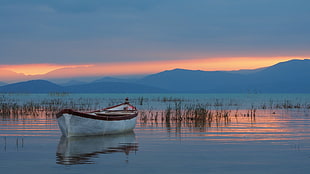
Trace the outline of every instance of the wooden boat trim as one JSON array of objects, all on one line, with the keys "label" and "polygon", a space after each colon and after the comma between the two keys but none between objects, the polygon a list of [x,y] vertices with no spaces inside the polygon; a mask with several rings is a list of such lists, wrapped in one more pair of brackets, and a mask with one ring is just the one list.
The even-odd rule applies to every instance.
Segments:
[{"label": "wooden boat trim", "polygon": [[104,116],[122,116],[131,115],[136,113],[136,111],[128,111],[126,112],[122,110],[121,111],[117,111],[101,112],[93,112],[97,115]]},{"label": "wooden boat trim", "polygon": [[113,121],[127,120],[130,119],[137,117],[138,113],[136,112],[131,113],[133,114],[121,114],[117,115],[99,114],[95,114],[95,112],[89,112],[87,113],[75,111],[71,109],[64,109],[55,115],[57,116],[55,117],[59,118],[63,116],[63,114],[69,114],[74,116],[78,116],[80,117],[94,119],[98,120]]}]

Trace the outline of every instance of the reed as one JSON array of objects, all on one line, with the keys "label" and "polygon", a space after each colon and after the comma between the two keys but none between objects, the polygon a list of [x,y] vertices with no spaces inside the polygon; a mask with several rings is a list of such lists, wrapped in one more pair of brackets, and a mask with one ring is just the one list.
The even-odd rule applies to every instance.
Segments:
[{"label": "reed", "polygon": [[181,98],[171,97],[161,97],[163,98],[159,99],[159,101],[164,102],[176,102],[185,101],[185,100]]},{"label": "reed", "polygon": [[[169,104],[165,111],[165,118],[166,122],[170,122],[171,119],[172,109]],[[162,119],[163,121],[163,118]]]},{"label": "reed", "polygon": [[175,101],[174,105],[175,103],[175,119],[181,121],[182,119],[182,105],[181,101]]},{"label": "reed", "polygon": [[[207,124],[222,121],[227,122],[232,115],[235,117],[242,115],[248,117],[255,118],[258,109],[310,109],[310,105],[307,101],[299,102],[295,100],[293,101],[287,99],[279,100],[268,99],[259,103],[254,103],[249,106],[246,113],[239,113],[237,108],[242,107],[236,100],[228,99],[215,99],[203,101],[196,99],[186,99],[179,97],[166,97],[168,96],[148,98],[144,96],[140,96],[135,98],[131,98],[130,100],[132,104],[137,105],[138,109],[143,110],[147,110],[149,111],[142,114],[142,120],[148,121],[149,120],[153,120],[165,122],[189,122],[193,121]],[[31,115],[36,116],[43,113],[47,116],[53,116],[63,108],[70,108],[75,110],[84,111],[96,110],[102,107],[102,100],[109,105],[114,105],[123,102],[123,98],[112,98],[106,99],[91,97],[84,97],[74,98],[70,97],[70,94],[64,93],[50,93],[46,98],[22,100],[28,96],[25,94],[0,94],[0,116],[9,116],[11,115],[15,117]],[[236,111],[232,114],[232,110]],[[157,108],[158,105],[161,108]]]},{"label": "reed", "polygon": [[213,122],[219,124],[222,122],[229,124],[231,112],[230,110],[213,110],[206,108],[209,106],[202,104],[194,104],[182,106],[181,103],[175,103],[175,108],[172,108],[169,104],[167,107],[164,111],[164,113],[165,117],[161,120],[169,124],[174,123],[178,124],[182,122],[189,124],[193,124],[197,126],[194,127],[200,127],[211,126]]}]

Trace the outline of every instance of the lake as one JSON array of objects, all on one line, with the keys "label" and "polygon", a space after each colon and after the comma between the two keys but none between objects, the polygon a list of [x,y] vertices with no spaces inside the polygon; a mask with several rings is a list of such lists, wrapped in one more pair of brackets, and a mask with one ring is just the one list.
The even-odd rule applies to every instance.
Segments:
[{"label": "lake", "polygon": [[[22,94],[18,95],[8,94],[3,94],[0,98],[3,113],[6,106],[11,105],[20,110],[9,114],[1,114],[0,119],[0,168],[2,173],[142,173],[272,173],[310,173],[310,94],[128,94],[133,104],[137,106],[140,111],[137,125],[133,132],[118,135],[79,137],[66,138],[62,137],[54,115],[54,110],[69,106],[77,107],[90,110],[123,101],[124,94],[66,94],[62,95],[42,94]],[[198,106],[205,106],[213,114],[226,113],[227,116],[214,117],[213,121],[196,121],[190,118],[185,121],[185,109]],[[172,119],[180,108],[182,120],[173,119],[166,121],[167,111],[170,107]],[[29,108],[36,108],[35,112]],[[47,112],[48,108],[52,108]]]}]

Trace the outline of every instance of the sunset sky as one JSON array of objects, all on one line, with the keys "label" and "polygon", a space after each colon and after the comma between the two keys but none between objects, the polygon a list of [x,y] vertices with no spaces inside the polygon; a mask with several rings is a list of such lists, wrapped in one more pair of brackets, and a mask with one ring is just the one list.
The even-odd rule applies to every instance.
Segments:
[{"label": "sunset sky", "polygon": [[179,68],[210,71],[219,70],[253,69],[268,66],[292,59],[310,59],[310,53],[310,1],[306,0],[91,0],[0,0],[0,81],[11,82],[40,78],[46,79],[97,76],[131,75],[156,73],[164,70]]}]

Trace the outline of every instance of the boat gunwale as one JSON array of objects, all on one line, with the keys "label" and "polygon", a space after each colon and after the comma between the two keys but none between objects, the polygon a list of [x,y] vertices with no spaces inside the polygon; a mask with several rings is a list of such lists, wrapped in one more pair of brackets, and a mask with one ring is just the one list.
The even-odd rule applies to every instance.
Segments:
[{"label": "boat gunwale", "polygon": [[[71,109],[64,109],[57,113],[56,116],[57,119],[63,116],[65,115],[63,114],[69,114],[73,116],[78,116],[80,117],[94,119],[99,120],[112,121],[116,121],[127,120],[132,119],[138,116],[138,111],[137,113],[136,107],[133,106],[126,102],[124,103],[99,110],[88,112],[83,112],[75,111]],[[101,113],[96,114],[96,112],[105,111],[110,111],[109,109],[111,109],[125,104],[133,107],[135,109],[133,110],[110,110],[112,111],[110,112],[125,111],[129,111],[134,112],[131,114],[127,114],[129,113],[123,114],[113,114],[109,115],[108,113],[100,114]]]}]

